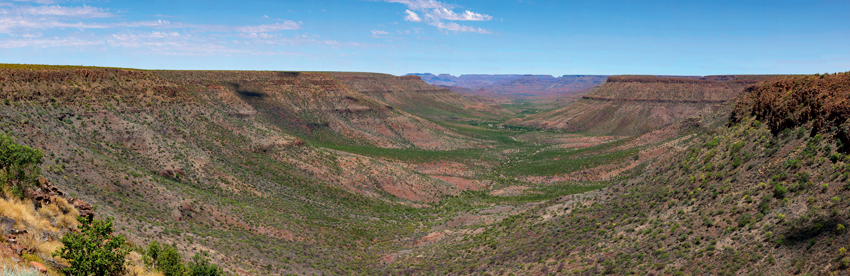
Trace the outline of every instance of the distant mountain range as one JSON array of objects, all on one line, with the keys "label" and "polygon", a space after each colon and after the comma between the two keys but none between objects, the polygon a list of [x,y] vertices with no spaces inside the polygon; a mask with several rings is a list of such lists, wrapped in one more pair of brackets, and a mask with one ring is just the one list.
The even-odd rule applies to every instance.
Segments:
[{"label": "distant mountain range", "polygon": [[[602,75],[566,75],[559,77],[548,75],[522,75],[518,74],[490,75],[478,74],[454,76],[447,74],[413,73],[408,75],[418,76],[428,84],[447,87],[457,93],[485,96],[520,98],[573,95],[605,82],[608,76]],[[456,87],[464,89],[451,89],[451,87]]]}]

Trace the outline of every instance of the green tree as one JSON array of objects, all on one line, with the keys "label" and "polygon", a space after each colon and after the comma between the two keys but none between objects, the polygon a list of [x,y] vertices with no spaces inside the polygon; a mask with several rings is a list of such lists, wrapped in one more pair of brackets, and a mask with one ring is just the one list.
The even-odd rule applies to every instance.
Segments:
[{"label": "green tree", "polygon": [[157,241],[153,241],[152,243],[148,245],[148,249],[145,252],[145,256],[144,261],[146,265],[156,268],[156,262],[158,259],[160,255],[162,249]]},{"label": "green tree", "polygon": [[112,236],[113,217],[102,221],[95,220],[81,215],[78,219],[80,232],[70,232],[60,239],[64,245],[51,254],[69,260],[71,266],[61,270],[68,275],[77,276],[85,276],[94,275],[98,276],[113,275],[120,275],[125,271],[124,258],[130,251],[125,245],[125,239],[124,235]]},{"label": "green tree", "polygon": [[0,133],[0,181],[5,185],[10,185],[12,189],[12,193],[22,198],[27,188],[34,186],[40,173],[40,164],[42,163],[44,154],[41,150],[35,149],[25,145],[18,144],[8,135]]},{"label": "green tree", "polygon": [[166,276],[184,276],[187,272],[186,266],[182,262],[182,257],[174,246],[165,245],[161,247],[161,248],[158,254],[154,260],[157,269],[162,272]]},{"label": "green tree", "polygon": [[194,255],[189,265],[190,276],[221,276],[225,275],[224,271],[216,265],[209,262],[208,256],[208,252],[202,252]]}]

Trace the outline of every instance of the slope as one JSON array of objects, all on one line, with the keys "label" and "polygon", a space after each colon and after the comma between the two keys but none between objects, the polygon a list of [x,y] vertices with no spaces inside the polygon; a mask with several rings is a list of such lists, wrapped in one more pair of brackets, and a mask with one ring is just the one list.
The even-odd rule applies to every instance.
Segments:
[{"label": "slope", "polygon": [[487,222],[479,222],[441,232],[448,233],[436,243],[412,248],[386,270],[408,268],[404,273],[416,275],[440,274],[543,275],[553,274],[590,275],[606,274],[623,275],[782,275],[801,274],[842,275],[850,269],[848,222],[850,158],[841,141],[847,132],[840,127],[847,122],[846,112],[850,101],[850,76],[849,72],[829,75],[774,78],[748,88],[746,95],[739,99],[728,125],[692,136],[687,146],[677,150],[674,156],[649,164],[643,172],[631,178],[619,180],[603,190],[536,203],[525,212],[514,212]]},{"label": "slope", "polygon": [[127,69],[34,66],[0,69],[0,87],[2,131],[22,142],[47,152],[42,174],[67,193],[97,205],[100,214],[116,217],[116,228],[137,244],[146,244],[154,240],[176,245],[187,257],[202,251],[211,251],[215,261],[232,272],[255,270],[273,274],[357,271],[379,260],[372,252],[416,229],[422,216],[409,206],[419,206],[470,189],[481,189],[482,184],[460,186],[416,172],[400,162],[325,148],[366,147],[373,150],[409,149],[457,149],[444,154],[455,154],[481,142],[400,110],[348,88],[326,73],[150,71]]},{"label": "slope", "polygon": [[725,102],[732,99],[741,92],[743,88],[760,80],[764,76],[710,76],[696,79],[672,77],[636,76],[611,76],[600,88],[584,96],[579,100],[565,107],[519,119],[509,120],[507,124],[564,130],[574,132],[580,131],[596,135],[634,135],[644,133],[682,119],[716,111]]},{"label": "slope", "polygon": [[334,72],[329,74],[337,78],[350,87],[364,94],[402,110],[422,117],[440,121],[477,120],[485,120],[512,115],[508,111],[496,104],[485,103],[481,101],[473,101],[468,98],[450,91],[450,90],[429,85],[416,76],[406,76],[398,77],[386,74],[368,73]]}]

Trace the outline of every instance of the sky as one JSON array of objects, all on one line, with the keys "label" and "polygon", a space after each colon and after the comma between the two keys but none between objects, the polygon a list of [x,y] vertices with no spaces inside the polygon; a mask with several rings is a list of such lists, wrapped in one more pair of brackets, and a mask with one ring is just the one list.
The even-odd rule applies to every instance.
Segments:
[{"label": "sky", "polygon": [[717,74],[806,74],[850,71],[850,1],[650,1],[434,0],[222,1],[214,0],[194,1],[160,0],[138,1],[106,0],[0,0],[0,63],[81,65],[157,69],[218,70],[350,71],[387,73],[401,76],[408,73],[491,74],[545,74],[549,75],[602,74],[712,75]]}]

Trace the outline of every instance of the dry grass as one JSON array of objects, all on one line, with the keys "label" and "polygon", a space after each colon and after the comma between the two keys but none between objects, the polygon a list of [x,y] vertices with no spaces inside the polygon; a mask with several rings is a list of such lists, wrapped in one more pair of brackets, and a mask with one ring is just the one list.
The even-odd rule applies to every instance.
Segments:
[{"label": "dry grass", "polygon": [[52,259],[51,253],[55,251],[64,245],[58,240],[49,240],[47,241],[43,240],[39,240],[36,235],[32,234],[26,234],[28,235],[23,235],[18,238],[20,244],[32,249],[34,249],[36,255],[45,259]]},{"label": "dry grass", "polygon": [[48,219],[42,216],[36,211],[32,202],[28,200],[22,201],[12,197],[5,198],[7,199],[0,198],[0,215],[16,220],[15,228],[20,229],[25,229],[31,232],[40,231],[48,229],[57,230],[53,227]]},{"label": "dry grass", "polygon": [[[0,215],[16,220],[15,229],[26,229],[29,233],[18,236],[17,239],[20,244],[34,250],[33,256],[39,259],[35,260],[44,263],[44,260],[51,260],[63,264],[68,265],[67,261],[57,258],[53,258],[50,254],[64,245],[58,240],[60,231],[59,228],[70,228],[74,229],[78,224],[76,217],[80,214],[77,210],[65,200],[60,198],[54,203],[43,205],[41,209],[36,210],[34,204],[28,200],[19,200],[13,197],[4,198],[0,197]],[[57,222],[55,227],[51,222],[51,220]],[[47,274],[55,275],[52,271]]]},{"label": "dry grass", "polygon": [[76,219],[79,215],[79,211],[77,210],[63,198],[57,198],[55,202],[44,206],[37,211],[42,217],[49,218],[53,218],[56,222],[56,226],[62,228],[70,228],[74,229],[78,224]]},{"label": "dry grass", "polygon": [[126,267],[127,269],[125,275],[130,276],[162,276],[164,275],[160,272],[152,270],[148,270],[143,263],[142,255],[134,251],[129,253],[126,258],[127,263]]},{"label": "dry grass", "polygon": [[41,274],[38,271],[27,265],[14,262],[11,258],[0,258],[0,275],[9,276],[36,276]]}]

